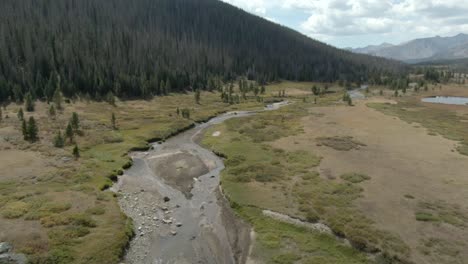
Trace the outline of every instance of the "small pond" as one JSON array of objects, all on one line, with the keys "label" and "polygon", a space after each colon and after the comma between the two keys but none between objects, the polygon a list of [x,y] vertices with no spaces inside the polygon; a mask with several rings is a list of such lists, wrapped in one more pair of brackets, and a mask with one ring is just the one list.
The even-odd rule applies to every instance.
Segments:
[{"label": "small pond", "polygon": [[423,98],[422,100],[423,102],[432,103],[446,104],[455,105],[467,105],[468,107],[468,97],[460,97],[440,96],[435,96],[437,97],[433,97]]}]

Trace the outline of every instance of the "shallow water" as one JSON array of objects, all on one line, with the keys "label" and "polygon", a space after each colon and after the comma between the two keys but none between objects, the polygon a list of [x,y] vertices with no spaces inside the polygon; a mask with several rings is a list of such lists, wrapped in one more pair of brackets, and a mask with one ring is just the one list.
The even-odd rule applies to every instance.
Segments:
[{"label": "shallow water", "polygon": [[442,96],[435,96],[437,97],[433,97],[423,98],[422,100],[423,102],[432,103],[444,104],[457,105],[468,105],[468,97],[460,97]]},{"label": "shallow water", "polygon": [[[155,143],[150,151],[132,153],[134,164],[120,179],[115,189],[122,194],[120,204],[124,212],[134,220],[137,236],[131,243],[124,260],[128,263],[184,263],[225,263],[232,264],[240,262],[237,258],[239,248],[233,249],[230,241],[234,234],[242,230],[236,230],[235,221],[228,219],[230,209],[223,205],[222,198],[219,194],[220,173],[224,168],[223,160],[210,151],[198,145],[195,139],[207,128],[213,125],[221,123],[229,119],[249,116],[262,111],[239,111],[223,114],[169,139],[161,144]],[[164,180],[159,170],[152,169],[150,165],[153,159],[176,154],[177,153],[186,153],[199,158],[207,164],[211,164],[209,173],[193,178],[194,182],[190,197],[184,194],[177,186],[173,186]],[[289,103],[281,102],[267,106],[263,111],[275,110]],[[164,196],[170,197],[170,201],[166,203],[161,203],[160,198]],[[172,224],[162,224],[161,220],[170,218]],[[248,247],[249,241],[244,241],[239,237]],[[144,192],[137,191],[144,188]],[[175,230],[177,234],[170,234]],[[180,226],[175,225],[180,221]]]}]

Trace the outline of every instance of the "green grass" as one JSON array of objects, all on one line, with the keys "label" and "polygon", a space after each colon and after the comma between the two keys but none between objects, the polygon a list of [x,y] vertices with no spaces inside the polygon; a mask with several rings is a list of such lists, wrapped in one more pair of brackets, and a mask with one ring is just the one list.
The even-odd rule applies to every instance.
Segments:
[{"label": "green grass", "polygon": [[334,263],[339,264],[370,263],[365,255],[343,244],[330,235],[320,233],[278,221],[263,215],[260,209],[250,207],[242,207],[237,210],[240,215],[252,224],[257,235],[254,247],[253,257],[265,260],[266,263],[298,263],[299,260],[304,263]]},{"label": "green grass", "polygon": [[417,222],[418,221],[429,222],[438,222],[440,220],[439,218],[435,216],[430,213],[424,212],[418,212],[415,214]]},{"label": "green grass", "polygon": [[468,226],[468,213],[464,210],[458,206],[439,200],[437,201],[433,201],[429,202],[425,201],[417,203],[417,210],[415,214],[418,221],[431,222],[441,222],[460,228],[464,228]]}]

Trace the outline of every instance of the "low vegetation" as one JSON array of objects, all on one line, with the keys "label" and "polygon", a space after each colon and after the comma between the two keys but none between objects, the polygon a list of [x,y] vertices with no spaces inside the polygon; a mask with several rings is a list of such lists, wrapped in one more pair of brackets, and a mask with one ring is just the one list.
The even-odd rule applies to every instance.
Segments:
[{"label": "low vegetation", "polygon": [[368,106],[389,115],[396,116],[409,123],[416,123],[420,124],[428,129],[430,134],[439,134],[448,139],[459,141],[460,144],[457,150],[460,154],[468,155],[468,122],[465,122],[466,118],[457,114],[456,112],[449,110],[425,106],[419,102],[419,98],[402,98],[398,104],[369,103]]},{"label": "low vegetation", "polygon": [[[118,263],[133,232],[132,221],[120,212],[116,197],[112,192],[106,191],[126,168],[133,165],[127,154],[130,149],[148,149],[148,140],[161,140],[179,131],[192,126],[196,120],[205,120],[227,110],[256,108],[262,105],[254,99],[243,100],[241,105],[232,105],[221,102],[219,94],[202,92],[198,104],[192,94],[182,95],[172,95],[148,101],[116,101],[112,104],[105,102],[88,102],[84,100],[71,101],[59,100],[50,105],[42,102],[35,102],[34,112],[21,112],[20,116],[26,120],[34,118],[37,131],[37,142],[25,141],[21,133],[21,121],[16,117],[21,106],[11,104],[2,109],[3,114],[10,117],[0,122],[0,130],[5,140],[0,140],[0,151],[9,151],[16,150],[20,153],[33,153],[41,162],[41,167],[25,163],[18,166],[29,171],[16,174],[10,173],[0,176],[0,229],[5,230],[11,227],[11,220],[15,221],[13,225],[15,231],[7,232],[3,238],[14,244],[16,250],[27,254],[32,263]],[[177,106],[190,110],[190,117],[177,116]],[[62,110],[57,109],[50,113],[51,106],[59,103]],[[66,131],[66,127],[70,127],[69,135],[60,132]],[[11,171],[10,168],[1,168],[5,171]]]},{"label": "low vegetation", "polygon": [[[270,143],[276,140],[302,133],[299,119],[307,114],[314,103],[304,100],[273,112],[268,112],[245,118],[229,120],[207,130],[203,142],[208,147],[226,157],[226,168],[223,172],[222,181],[223,190],[238,213],[248,220],[254,225],[259,241],[255,246],[255,256],[274,263],[295,263],[299,261],[307,263],[364,263],[368,262],[356,249],[369,252],[383,251],[386,259],[406,259],[410,250],[397,236],[374,228],[372,222],[353,205],[353,201],[360,197],[363,190],[357,183],[370,179],[367,175],[355,174],[344,175],[345,182],[337,182],[324,179],[315,170],[321,159],[309,151],[288,151],[272,147]],[[328,224],[338,235],[348,237],[354,248],[346,248],[335,238],[319,235],[311,231],[302,231],[306,235],[303,240],[298,234],[299,228],[261,216],[261,209],[268,209],[309,221],[322,221]],[[343,140],[332,140],[333,144],[338,141],[341,149],[341,144],[356,146],[362,146],[362,143],[354,142],[350,137]],[[316,255],[311,248],[325,248],[331,249],[325,255]],[[331,253],[336,247],[350,254],[340,257]],[[215,131],[220,131],[223,137],[210,136]],[[335,95],[333,103],[339,100]],[[329,99],[322,98],[323,103]],[[315,239],[318,235],[322,239]],[[281,244],[288,243],[288,247]]]},{"label": "low vegetation", "polygon": [[369,180],[372,178],[364,174],[356,173],[347,173],[342,175],[341,174],[341,179],[342,179],[349,182],[354,183],[360,183],[364,181]]},{"label": "low vegetation", "polygon": [[323,145],[334,149],[340,151],[349,151],[354,149],[358,149],[361,147],[366,146],[366,145],[353,139],[352,137],[346,136],[341,137],[337,136],[333,137],[323,137],[317,138],[317,141],[319,145]]}]

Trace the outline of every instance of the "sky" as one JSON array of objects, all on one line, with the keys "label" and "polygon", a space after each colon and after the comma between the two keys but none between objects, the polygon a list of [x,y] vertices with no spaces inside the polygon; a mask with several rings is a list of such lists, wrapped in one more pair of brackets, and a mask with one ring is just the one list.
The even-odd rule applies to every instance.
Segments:
[{"label": "sky", "polygon": [[468,34],[468,0],[221,0],[279,24],[287,26],[313,38],[340,48],[353,47],[363,47],[369,45],[377,45],[385,42],[393,44],[399,44],[417,38],[440,36],[452,36],[462,33]]}]

